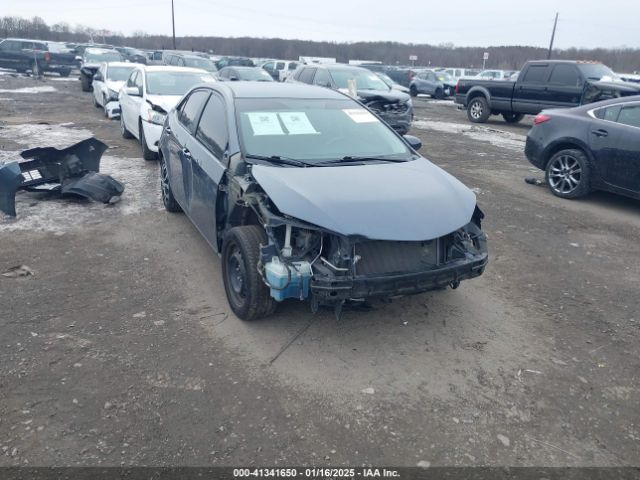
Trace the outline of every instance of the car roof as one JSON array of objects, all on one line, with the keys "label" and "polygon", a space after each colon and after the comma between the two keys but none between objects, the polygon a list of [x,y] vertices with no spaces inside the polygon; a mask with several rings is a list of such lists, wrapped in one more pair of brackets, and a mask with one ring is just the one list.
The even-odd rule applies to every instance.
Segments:
[{"label": "car roof", "polygon": [[264,82],[222,82],[215,84],[217,88],[226,88],[230,90],[235,98],[287,98],[310,99],[339,99],[343,100],[348,97],[341,93],[334,90],[322,87],[296,83]]},{"label": "car roof", "polygon": [[205,73],[209,74],[210,73],[203,69],[188,67],[173,66],[163,65],[155,65],[147,66],[143,64],[139,64],[137,67],[148,72],[170,72],[174,71],[179,72],[186,72]]},{"label": "car roof", "polygon": [[230,69],[239,70],[237,71],[257,70],[264,70],[260,67],[244,66],[236,66],[231,65],[223,67],[221,70]]},{"label": "car roof", "polygon": [[47,41],[39,40],[36,39],[20,38],[13,37],[9,37],[2,40],[22,41],[25,41],[41,43],[46,45],[47,43]]},{"label": "car roof", "polygon": [[129,66],[133,68],[132,69],[136,67],[141,64],[129,62],[117,62],[113,61],[115,62],[105,62],[105,64],[109,67],[125,67]]},{"label": "car roof", "polygon": [[372,72],[366,68],[360,66],[344,64],[337,63],[329,64],[318,64],[312,63],[310,64],[305,64],[304,67],[312,67],[328,69],[341,70],[360,70]]},{"label": "car roof", "polygon": [[88,47],[85,49],[85,53],[93,53],[97,54],[108,53],[114,52],[119,53],[117,50],[113,49],[101,48],[92,47]]}]

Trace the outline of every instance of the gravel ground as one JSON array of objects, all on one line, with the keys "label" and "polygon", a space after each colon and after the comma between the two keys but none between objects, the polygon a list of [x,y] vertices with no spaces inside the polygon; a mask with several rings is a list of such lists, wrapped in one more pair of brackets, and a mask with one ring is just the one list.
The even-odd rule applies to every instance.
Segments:
[{"label": "gravel ground", "polygon": [[329,310],[313,316],[305,303],[285,302],[271,319],[247,324],[232,315],[225,298],[219,261],[185,216],[169,214],[161,208],[156,163],[142,160],[138,144],[120,137],[118,122],[104,118],[77,81],[36,80],[0,75],[0,160],[14,157],[20,150],[40,145],[66,145],[92,134],[109,145],[102,166],[127,186],[121,202],[111,206],[18,194],[18,219],[0,218],[0,272],[24,263],[35,275],[18,278],[0,277],[0,465],[250,465],[341,464],[413,465],[612,466],[638,465],[640,456],[640,297],[640,202],[598,192],[581,201],[558,200],[545,188],[524,184],[525,175],[543,176],[529,165],[522,152],[530,118],[516,126],[497,121],[473,127],[451,103],[417,99],[414,133],[423,140],[423,154],[473,188],[485,213],[491,259],[485,275],[458,288],[399,299],[369,311],[346,311],[339,323]]}]

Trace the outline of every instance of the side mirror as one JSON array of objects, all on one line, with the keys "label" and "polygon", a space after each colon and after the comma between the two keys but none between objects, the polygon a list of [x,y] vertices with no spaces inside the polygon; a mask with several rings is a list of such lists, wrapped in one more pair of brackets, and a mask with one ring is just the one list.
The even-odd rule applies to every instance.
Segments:
[{"label": "side mirror", "polygon": [[142,96],[140,89],[137,87],[126,87],[125,89],[125,93],[130,96],[138,96],[138,97]]},{"label": "side mirror", "polygon": [[403,137],[404,139],[410,147],[417,151],[421,149],[422,145],[422,143],[420,139],[414,136],[410,135],[404,135]]},{"label": "side mirror", "polygon": [[239,81],[239,78],[235,76],[232,76],[228,78],[230,79],[228,80],[233,81]]}]

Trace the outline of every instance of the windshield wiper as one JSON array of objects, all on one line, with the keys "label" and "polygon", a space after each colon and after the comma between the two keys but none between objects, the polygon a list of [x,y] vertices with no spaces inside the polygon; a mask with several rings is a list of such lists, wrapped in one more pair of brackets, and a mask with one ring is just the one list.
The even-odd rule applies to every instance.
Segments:
[{"label": "windshield wiper", "polygon": [[252,154],[246,154],[244,158],[253,159],[267,161],[269,162],[282,164],[299,167],[303,167],[314,166],[314,164],[309,163],[299,160],[287,157],[284,157],[276,155],[268,156]]},{"label": "windshield wiper", "polygon": [[378,161],[396,163],[400,163],[405,162],[411,160],[405,158],[401,159],[397,158],[390,158],[383,155],[378,156],[345,156],[339,159],[328,160],[316,163],[315,165],[344,164],[342,163],[359,163],[371,161]]}]

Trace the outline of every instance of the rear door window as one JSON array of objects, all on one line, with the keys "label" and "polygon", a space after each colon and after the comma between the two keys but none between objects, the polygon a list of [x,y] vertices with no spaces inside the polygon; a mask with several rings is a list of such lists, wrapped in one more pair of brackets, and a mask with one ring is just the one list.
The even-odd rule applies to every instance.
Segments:
[{"label": "rear door window", "polygon": [[549,80],[549,83],[561,85],[566,86],[570,86],[575,87],[579,85],[580,81],[580,77],[577,69],[573,65],[565,64],[561,64],[554,67]]},{"label": "rear door window", "polygon": [[523,83],[544,83],[547,81],[549,74],[549,69],[548,65],[534,65],[529,66],[522,80]]},{"label": "rear door window", "polygon": [[313,80],[313,84],[315,85],[324,86],[322,87],[330,86],[331,84],[328,71],[323,69],[319,69],[316,73]]},{"label": "rear door window", "polygon": [[198,114],[204,102],[209,94],[209,90],[197,90],[190,94],[185,103],[179,112],[178,119],[185,128],[191,132],[194,130]]},{"label": "rear door window", "polygon": [[275,68],[277,70],[283,70],[285,67],[285,63],[283,62],[277,62]]},{"label": "rear door window", "polygon": [[632,106],[623,107],[618,116],[617,122],[626,125],[640,128],[640,105],[636,105]]}]

